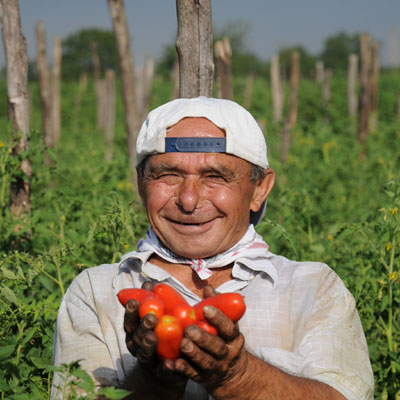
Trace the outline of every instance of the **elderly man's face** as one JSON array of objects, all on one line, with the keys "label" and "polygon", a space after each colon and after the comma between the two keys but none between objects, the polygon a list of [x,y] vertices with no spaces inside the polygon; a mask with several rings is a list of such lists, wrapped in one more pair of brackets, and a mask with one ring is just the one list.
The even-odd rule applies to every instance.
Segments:
[{"label": "elderly man's face", "polygon": [[[273,172],[266,178],[269,182],[250,183],[250,164],[244,160],[234,156],[222,153],[167,153],[151,156],[146,164],[144,180],[138,182],[149,220],[155,232],[164,245],[180,256],[191,258],[205,258],[224,252],[238,242],[247,230],[250,210],[257,211],[273,186]],[[224,131],[205,118],[185,118],[172,127],[166,135],[170,137],[225,137]]]}]

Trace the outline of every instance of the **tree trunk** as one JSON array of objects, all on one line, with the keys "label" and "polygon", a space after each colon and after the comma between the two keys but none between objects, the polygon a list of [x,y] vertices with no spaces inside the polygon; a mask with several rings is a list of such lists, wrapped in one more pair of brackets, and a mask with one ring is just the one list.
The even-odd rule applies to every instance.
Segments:
[{"label": "tree trunk", "polygon": [[221,41],[217,41],[215,44],[215,52],[217,72],[217,81],[218,97],[225,99],[233,100],[232,74],[231,69],[231,55],[232,55],[230,43],[228,38],[224,37]]},{"label": "tree trunk", "polygon": [[118,52],[122,83],[125,114],[125,124],[128,137],[128,153],[133,185],[137,190],[136,167],[136,141],[138,132],[140,128],[140,122],[136,102],[135,85],[134,68],[130,45],[128,25],[126,19],[123,0],[107,0],[112,18]]},{"label": "tree trunk", "polygon": [[53,64],[51,74],[51,97],[49,100],[51,103],[51,110],[52,130],[53,144],[58,143],[60,137],[61,123],[60,90],[61,59],[62,58],[61,41],[60,37],[54,37],[53,50]]},{"label": "tree trunk", "polygon": [[360,109],[359,120],[358,139],[362,145],[366,142],[368,132],[368,124],[370,108],[370,67],[371,63],[370,44],[370,34],[362,34],[360,38],[361,56],[361,69],[360,84],[361,88],[360,97]]},{"label": "tree trunk", "polygon": [[52,108],[50,96],[51,87],[50,82],[50,75],[46,52],[46,37],[44,25],[40,20],[36,24],[37,52],[37,64],[39,83],[39,87],[41,103],[42,118],[43,140],[44,144],[51,149],[54,145],[52,131]]},{"label": "tree trunk", "polygon": [[213,80],[214,69],[212,47],[212,28],[211,7],[210,0],[176,0],[178,25],[178,32],[176,44],[179,62],[179,97],[186,98],[196,97],[201,95],[209,97],[212,96]]},{"label": "tree trunk", "polygon": [[357,114],[358,102],[356,92],[358,73],[358,56],[355,54],[350,54],[349,57],[348,73],[347,82],[348,106],[348,111],[350,118],[354,118]]},{"label": "tree trunk", "polygon": [[376,131],[378,122],[378,95],[379,73],[379,43],[375,40],[372,45],[372,54],[370,80],[370,104],[369,127],[370,132]]},{"label": "tree trunk", "polygon": [[281,81],[280,77],[279,54],[273,54],[271,58],[270,76],[271,84],[272,105],[273,109],[273,118],[275,122],[279,122],[282,118],[283,106],[283,95]]},{"label": "tree trunk", "polygon": [[291,65],[290,88],[289,109],[285,121],[282,141],[281,156],[281,161],[286,162],[289,153],[289,149],[291,144],[291,137],[292,131],[295,126],[297,121],[298,95],[299,77],[300,73],[299,64],[299,54],[297,51],[293,51],[291,59]]},{"label": "tree trunk", "polygon": [[[3,46],[4,46],[7,63],[7,83],[8,105],[8,115],[12,123],[13,130],[21,133],[17,143],[13,149],[13,155],[17,156],[20,152],[25,152],[29,150],[29,104],[27,82],[28,59],[26,41],[21,28],[21,24],[18,1],[16,0],[1,0],[0,5],[0,12],[2,23]],[[20,168],[22,172],[21,176],[15,176],[11,183],[10,192],[10,199],[11,213],[17,216],[30,212],[31,207],[30,200],[30,181],[32,174],[31,164],[27,157],[22,162]]]}]

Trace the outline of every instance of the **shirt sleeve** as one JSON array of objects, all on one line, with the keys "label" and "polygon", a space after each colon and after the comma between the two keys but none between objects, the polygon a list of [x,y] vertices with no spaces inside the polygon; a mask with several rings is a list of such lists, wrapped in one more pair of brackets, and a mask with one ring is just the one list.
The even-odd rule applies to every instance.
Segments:
[{"label": "shirt sleeve", "polygon": [[340,392],[349,400],[368,400],[373,399],[374,380],[370,362],[368,348],[359,316],[357,312],[354,298],[344,285],[341,280],[330,268],[322,272],[311,315],[305,326],[303,336],[299,346],[299,353],[302,359],[302,365],[301,372],[303,376],[312,378],[323,382],[333,387]]},{"label": "shirt sleeve", "polygon": [[[81,368],[90,374],[97,386],[118,386],[118,379],[110,352],[105,342],[95,307],[95,302],[91,294],[91,287],[88,274],[85,270],[73,281],[60,305],[54,338],[53,363],[57,366],[79,360]],[[61,390],[64,384],[63,377],[57,372],[53,378],[51,397],[53,399],[57,399],[62,397]]]},{"label": "shirt sleeve", "polygon": [[290,374],[320,381],[329,385],[338,391],[348,400],[373,400],[374,381],[367,344],[359,316],[357,312],[354,298],[344,285],[340,278],[330,269],[325,266],[321,274],[313,302],[302,330],[298,327],[298,342],[292,352],[281,348],[264,346],[261,350],[261,358]]}]

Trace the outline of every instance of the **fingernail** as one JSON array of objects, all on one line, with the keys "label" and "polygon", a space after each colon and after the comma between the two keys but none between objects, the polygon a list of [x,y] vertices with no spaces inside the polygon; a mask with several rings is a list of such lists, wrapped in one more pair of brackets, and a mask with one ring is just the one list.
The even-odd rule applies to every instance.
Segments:
[{"label": "fingernail", "polygon": [[186,352],[189,352],[193,350],[193,343],[189,340],[185,340],[183,339],[181,343],[181,349]]},{"label": "fingernail", "polygon": [[191,339],[196,340],[200,337],[200,333],[199,329],[193,326],[189,326],[186,330],[186,333]]},{"label": "fingernail", "polygon": [[206,306],[203,308],[203,312],[206,316],[210,317],[214,317],[216,313],[216,309],[214,307],[210,306]]}]

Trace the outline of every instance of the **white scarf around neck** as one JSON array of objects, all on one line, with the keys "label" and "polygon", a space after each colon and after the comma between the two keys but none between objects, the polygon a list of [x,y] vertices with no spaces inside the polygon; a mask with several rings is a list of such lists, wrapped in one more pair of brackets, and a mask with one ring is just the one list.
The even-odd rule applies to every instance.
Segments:
[{"label": "white scarf around neck", "polygon": [[152,228],[150,227],[146,234],[146,239],[141,239],[138,243],[138,252],[152,251],[165,260],[172,263],[183,264],[188,264],[197,274],[201,280],[209,278],[212,274],[211,268],[219,268],[230,264],[235,261],[245,260],[249,260],[257,258],[264,257],[268,251],[269,247],[255,230],[253,225],[250,224],[245,234],[239,242],[230,249],[223,253],[212,257],[201,259],[191,259],[178,256],[162,244]]}]

